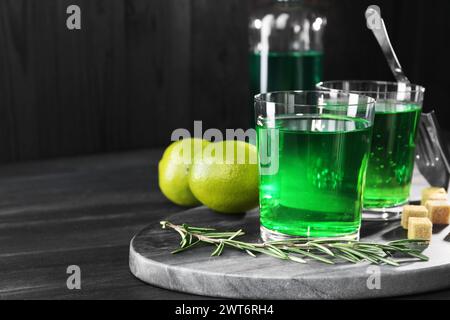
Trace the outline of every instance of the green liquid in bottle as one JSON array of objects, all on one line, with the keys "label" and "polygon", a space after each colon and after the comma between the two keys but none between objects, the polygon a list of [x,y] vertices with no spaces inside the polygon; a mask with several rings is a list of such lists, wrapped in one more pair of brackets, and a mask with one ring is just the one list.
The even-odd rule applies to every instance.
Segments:
[{"label": "green liquid in bottle", "polygon": [[376,105],[376,112],[373,131],[372,145],[367,172],[366,187],[364,193],[364,208],[373,208],[394,207],[406,203],[409,197],[411,182],[414,166],[415,144],[416,135],[421,113],[421,106],[413,104],[398,104],[380,103]]},{"label": "green liquid in bottle", "polygon": [[[258,142],[260,147],[265,144],[272,145],[278,141],[278,150],[271,155],[271,163],[267,165],[260,161],[260,217],[262,226],[270,230],[293,236],[306,237],[338,237],[357,234],[360,226],[363,187],[369,154],[372,129],[367,121],[348,118],[327,116],[319,118],[309,118],[289,117],[276,119],[275,125],[261,124],[257,124]],[[270,166],[274,166],[274,161],[278,161],[278,170],[271,174],[264,174],[263,170]]]},{"label": "green liquid in bottle", "polygon": [[254,96],[260,93],[279,91],[300,90],[314,90],[316,84],[322,80],[322,67],[323,53],[318,51],[300,51],[298,52],[269,52],[267,59],[267,75],[266,79],[261,80],[261,53],[257,52],[251,53],[249,58],[250,76],[250,105],[252,124],[254,128]]},{"label": "green liquid in bottle", "polygon": [[[322,80],[322,60],[323,56],[322,52],[314,51],[306,51],[304,52],[269,52],[267,59],[267,66],[268,74],[265,83],[267,92],[293,90],[313,90],[316,84]],[[261,53],[250,53],[251,92],[255,94],[262,93],[261,82]]]}]

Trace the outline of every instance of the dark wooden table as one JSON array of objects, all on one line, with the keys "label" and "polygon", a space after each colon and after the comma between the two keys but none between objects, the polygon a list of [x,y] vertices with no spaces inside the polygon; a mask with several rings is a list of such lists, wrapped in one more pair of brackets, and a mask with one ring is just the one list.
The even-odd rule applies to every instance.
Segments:
[{"label": "dark wooden table", "polygon": [[[161,155],[161,149],[135,152],[34,162],[0,166],[0,298],[5,299],[198,299],[202,297],[174,292],[146,285],[133,277],[128,268],[128,257],[129,241],[135,233],[148,224],[155,223],[169,214],[181,210],[163,197],[158,188],[157,179],[157,163]],[[81,290],[69,290],[66,285],[67,275],[66,270],[69,265],[78,265],[81,269]],[[405,298],[450,298],[450,291],[440,292]]]}]

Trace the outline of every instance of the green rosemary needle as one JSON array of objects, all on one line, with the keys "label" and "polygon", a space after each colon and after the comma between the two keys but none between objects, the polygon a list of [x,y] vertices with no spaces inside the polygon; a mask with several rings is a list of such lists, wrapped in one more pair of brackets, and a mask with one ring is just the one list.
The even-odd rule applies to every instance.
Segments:
[{"label": "green rosemary needle", "polygon": [[226,247],[233,248],[245,252],[252,257],[256,257],[258,253],[267,255],[282,260],[288,260],[300,263],[307,263],[306,258],[332,265],[340,260],[352,263],[367,262],[374,264],[384,264],[394,266],[399,266],[407,258],[419,261],[428,261],[428,257],[422,254],[423,249],[428,245],[428,241],[416,240],[398,240],[385,243],[377,243],[353,241],[321,240],[306,241],[302,239],[291,239],[257,243],[246,242],[236,239],[246,234],[243,230],[228,232],[222,232],[212,228],[195,227],[185,224],[177,225],[167,221],[160,222],[163,229],[172,229],[181,236],[180,247],[171,253],[176,254],[190,249],[200,244],[213,246],[212,256],[220,256]]}]

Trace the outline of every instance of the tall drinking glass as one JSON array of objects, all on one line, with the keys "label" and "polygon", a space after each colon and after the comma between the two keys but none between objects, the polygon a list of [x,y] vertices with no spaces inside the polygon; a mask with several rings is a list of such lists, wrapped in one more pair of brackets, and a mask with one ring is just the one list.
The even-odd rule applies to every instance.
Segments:
[{"label": "tall drinking glass", "polygon": [[325,238],[358,239],[361,221],[362,195],[369,155],[374,115],[375,99],[361,95],[318,91],[293,91],[268,93],[255,96],[256,125],[258,142],[260,179],[260,211],[261,235],[264,240],[278,240],[292,237],[301,238]]},{"label": "tall drinking glass", "polygon": [[402,206],[408,202],[414,166],[415,143],[425,91],[423,87],[411,84],[369,81],[328,81],[317,84],[319,89],[329,89],[333,92],[350,92],[367,95],[376,99],[376,111],[374,124],[372,145],[367,172],[366,186],[364,194],[364,211],[363,220],[394,220],[399,218]]}]

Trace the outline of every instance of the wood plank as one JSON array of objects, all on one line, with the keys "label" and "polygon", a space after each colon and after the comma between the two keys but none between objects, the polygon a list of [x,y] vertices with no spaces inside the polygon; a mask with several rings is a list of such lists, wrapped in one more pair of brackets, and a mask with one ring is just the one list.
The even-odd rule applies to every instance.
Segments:
[{"label": "wood plank", "polygon": [[192,122],[190,97],[191,21],[191,8],[190,1],[164,0],[152,1],[136,0],[128,3],[126,23],[128,79],[130,83],[127,94],[127,103],[130,120],[130,133],[131,139],[129,147],[137,147],[167,145],[170,140],[172,130],[180,127],[187,128]]},{"label": "wood plank", "polygon": [[[205,129],[212,127],[220,129],[246,127],[249,119],[247,72],[247,19],[249,11],[266,4],[271,0],[226,0],[219,1],[197,0],[81,0],[77,1],[82,10],[82,31],[68,31],[65,25],[66,7],[73,2],[68,0],[54,1],[5,0],[0,2],[0,148],[0,162],[5,162],[167,145],[172,131],[179,127],[192,129],[193,120],[203,120]],[[445,106],[445,82],[443,78],[450,65],[445,57],[449,54],[437,39],[444,39],[450,23],[445,15],[450,5],[444,1],[429,3],[424,0],[383,0],[378,3],[381,7],[393,41],[406,72],[414,82],[420,82],[427,87],[425,110],[436,109],[440,119],[447,119],[450,111]],[[341,0],[307,0],[324,7],[328,18],[328,28],[326,33],[325,78],[364,78],[393,79],[376,42],[364,25],[363,13],[370,1]],[[449,125],[442,120],[442,127],[449,129]]]},{"label": "wood plank", "polygon": [[[6,299],[19,298],[110,298],[119,297],[126,298],[139,297],[155,298],[170,294],[164,290],[155,289],[145,290],[128,272],[128,240],[151,219],[158,219],[177,209],[158,192],[156,177],[156,165],[162,150],[156,150],[151,152],[140,152],[135,154],[68,159],[16,165],[0,166],[0,192],[2,196],[0,203],[0,274],[0,298]],[[82,291],[69,291],[66,286],[66,267],[73,264],[82,267]]]},{"label": "wood plank", "polygon": [[[0,166],[0,286],[0,299],[197,299],[202,297],[178,293],[146,285],[133,277],[129,271],[128,260],[129,242],[133,235],[148,224],[154,224],[181,209],[165,199],[158,189],[156,166],[163,150],[156,150],[42,161]],[[80,265],[82,273],[82,291],[71,291],[66,288],[67,268],[71,264]],[[450,298],[449,291],[419,297]]]},{"label": "wood plank", "polygon": [[195,120],[203,120],[203,127],[223,129],[228,128],[244,128],[248,126],[250,113],[248,104],[247,61],[248,54],[247,21],[247,8],[243,5],[241,0],[215,1],[201,0],[192,0],[192,81],[192,103]]}]

